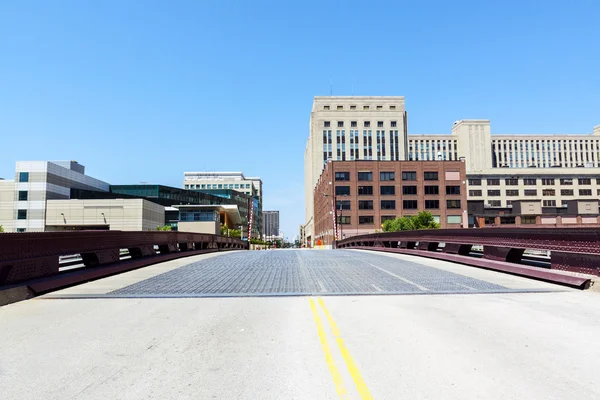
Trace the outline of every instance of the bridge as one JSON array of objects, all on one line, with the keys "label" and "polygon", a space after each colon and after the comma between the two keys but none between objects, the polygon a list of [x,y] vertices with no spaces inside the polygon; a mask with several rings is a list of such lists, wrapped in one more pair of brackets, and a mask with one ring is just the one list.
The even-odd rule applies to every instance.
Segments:
[{"label": "bridge", "polygon": [[545,230],[513,232],[497,229],[376,234],[339,241],[337,250],[287,250],[247,251],[247,243],[217,236],[164,232],[90,232],[50,234],[5,234],[0,236],[0,311],[0,384],[3,399],[41,398],[48,399],[284,399],[453,399],[478,398],[576,399],[600,397],[597,376],[600,329],[600,295],[594,291],[598,265],[593,262],[600,241],[594,230]]}]

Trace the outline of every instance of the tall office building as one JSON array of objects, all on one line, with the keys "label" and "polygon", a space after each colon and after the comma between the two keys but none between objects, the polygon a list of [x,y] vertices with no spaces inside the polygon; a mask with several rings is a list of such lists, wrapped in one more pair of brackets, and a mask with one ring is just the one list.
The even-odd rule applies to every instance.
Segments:
[{"label": "tall office building", "polygon": [[263,211],[263,228],[264,236],[265,240],[269,240],[274,238],[279,237],[279,211]]},{"label": "tall office building", "polygon": [[313,191],[328,160],[344,161],[363,160],[406,160],[407,117],[404,96],[318,96],[314,100],[310,120],[310,131],[306,146],[304,158],[305,168],[305,237],[309,240],[314,237],[314,206]]}]

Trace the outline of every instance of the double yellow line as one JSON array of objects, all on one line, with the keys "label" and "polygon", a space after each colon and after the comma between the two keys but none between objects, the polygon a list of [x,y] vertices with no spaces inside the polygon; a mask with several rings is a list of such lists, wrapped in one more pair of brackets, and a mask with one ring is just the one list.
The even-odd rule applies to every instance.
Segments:
[{"label": "double yellow line", "polygon": [[[373,399],[363,379],[361,374],[352,357],[341,336],[338,328],[330,313],[326,307],[324,301],[318,297],[318,302],[322,309],[325,316],[329,323],[332,332],[350,374],[353,380],[361,399]],[[338,396],[342,399],[348,398],[348,393],[344,385],[343,380],[335,362],[331,349],[329,346],[325,329],[321,320],[317,306],[312,298],[309,298],[311,310],[315,321],[323,352],[324,352],[327,365],[333,380]]]}]

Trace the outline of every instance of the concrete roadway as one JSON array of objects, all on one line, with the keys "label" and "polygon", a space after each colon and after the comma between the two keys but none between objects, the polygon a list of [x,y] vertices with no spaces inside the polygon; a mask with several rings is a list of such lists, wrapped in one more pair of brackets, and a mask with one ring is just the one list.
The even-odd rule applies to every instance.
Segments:
[{"label": "concrete roadway", "polygon": [[0,308],[0,399],[339,399],[599,399],[598,372],[600,365],[600,294],[578,291],[455,264],[400,255],[347,251],[278,250],[257,252],[237,252],[180,259],[115,276]]}]

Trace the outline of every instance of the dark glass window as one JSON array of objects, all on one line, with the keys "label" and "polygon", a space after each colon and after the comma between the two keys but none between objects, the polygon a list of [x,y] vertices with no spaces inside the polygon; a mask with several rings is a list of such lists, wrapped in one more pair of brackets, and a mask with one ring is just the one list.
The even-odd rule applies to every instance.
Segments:
[{"label": "dark glass window", "polygon": [[537,196],[537,190],[535,189],[525,189],[524,191],[524,195],[527,196]]},{"label": "dark glass window", "polygon": [[359,200],[358,202],[358,206],[359,210],[372,210],[373,208],[373,201],[371,200]]},{"label": "dark glass window", "polygon": [[561,178],[560,180],[560,184],[563,185],[572,185],[573,183],[573,179],[569,178]]},{"label": "dark glass window", "polygon": [[490,206],[495,207],[500,207],[501,205],[501,201],[499,200],[489,200],[488,203]]},{"label": "dark glass window", "polygon": [[417,193],[417,186],[403,186],[402,189],[403,195],[416,195]]},{"label": "dark glass window", "polygon": [[364,127],[370,127],[370,121],[364,121]]},{"label": "dark glass window", "polygon": [[19,175],[19,182],[29,182],[29,173],[27,172],[20,172]]},{"label": "dark glass window", "polygon": [[390,215],[386,216],[382,215],[381,218],[381,223],[383,223],[388,220],[393,220],[397,218],[394,216],[388,216]]},{"label": "dark glass window", "polygon": [[377,123],[377,127],[383,127],[383,121],[378,121]]},{"label": "dark glass window", "polygon": [[488,196],[492,196],[497,197],[495,196],[500,196],[500,190],[488,190],[487,192]]},{"label": "dark glass window", "polygon": [[425,200],[425,208],[428,209],[439,209],[439,200]]},{"label": "dark glass window", "polygon": [[17,219],[21,220],[26,219],[27,219],[27,210],[18,210],[17,217]]},{"label": "dark glass window", "polygon": [[396,208],[396,204],[395,200],[381,200],[381,209],[389,210],[393,210]]},{"label": "dark glass window", "polygon": [[[391,126],[392,128],[397,127],[397,121],[391,121]],[[391,107],[390,108],[391,110]]]},{"label": "dark glass window", "polygon": [[556,200],[543,200],[543,207],[556,207]]},{"label": "dark glass window", "polygon": [[592,190],[590,189],[579,189],[579,195],[584,196],[588,196],[592,195]]},{"label": "dark glass window", "polygon": [[339,210],[351,210],[351,204],[350,200],[337,200],[336,203],[336,208]]},{"label": "dark glass window", "polygon": [[469,196],[482,196],[482,190],[469,190]]},{"label": "dark glass window", "polygon": [[591,179],[589,178],[579,178],[578,181],[579,185],[591,185]]},{"label": "dark glass window", "polygon": [[418,204],[417,200],[403,200],[403,209],[416,209],[418,208]]},{"label": "dark glass window", "polygon": [[18,200],[21,201],[27,201],[28,199],[28,192],[26,191],[19,191],[18,194]]},{"label": "dark glass window", "polygon": [[574,191],[571,189],[561,189],[561,195],[564,196],[572,196]]},{"label": "dark glass window", "polygon": [[357,127],[357,121],[351,121],[351,127]]},{"label": "dark glass window", "polygon": [[374,217],[372,216],[359,216],[359,224],[373,224],[374,222]]},{"label": "dark glass window", "polygon": [[460,186],[446,186],[446,195],[460,195]]},{"label": "dark glass window", "polygon": [[395,195],[395,187],[393,186],[380,186],[380,194],[383,195]]},{"label": "dark glass window", "polygon": [[338,181],[349,181],[350,179],[350,173],[348,172],[335,172],[335,180]]},{"label": "dark glass window", "polygon": [[490,186],[499,186],[500,184],[500,179],[493,178],[489,178],[488,180],[487,178],[487,185]]},{"label": "dark glass window", "polygon": [[542,191],[543,196],[555,196],[556,191],[554,190],[556,189],[543,189],[543,193]]},{"label": "dark glass window", "polygon": [[405,180],[412,181],[416,180],[416,172],[414,171],[409,171],[405,172],[402,172],[402,180]]},{"label": "dark glass window", "polygon": [[512,196],[510,197],[519,196],[519,190],[506,190],[506,196]]},{"label": "dark glass window", "polygon": [[349,216],[340,216],[338,220],[340,224],[345,225],[351,224],[351,217]]},{"label": "dark glass window", "polygon": [[438,172],[424,172],[424,180],[438,180]]},{"label": "dark glass window", "polygon": [[500,218],[500,223],[503,224],[515,224],[515,217],[513,216],[503,216],[501,217]]},{"label": "dark glass window", "polygon": [[380,181],[394,181],[395,179],[395,173],[393,172],[380,172]]},{"label": "dark glass window", "polygon": [[469,179],[468,182],[469,185],[474,186],[481,186],[481,179]]},{"label": "dark glass window", "polygon": [[546,178],[542,179],[542,184],[545,185],[554,185],[555,183],[555,182],[554,178]]},{"label": "dark glass window", "polygon": [[507,178],[506,180],[505,178],[505,185],[510,186],[517,186],[518,184],[518,179],[511,178]]},{"label": "dark glass window", "polygon": [[521,216],[521,224],[536,224],[536,216]]},{"label": "dark glass window", "polygon": [[330,121],[324,121],[324,127],[330,127]]},{"label": "dark glass window", "polygon": [[446,206],[448,209],[454,209],[461,208],[461,201],[459,200],[447,200],[446,203],[447,203]]},{"label": "dark glass window", "polygon": [[425,195],[438,195],[439,193],[439,186],[426,186],[424,187],[425,193]]},{"label": "dark glass window", "polygon": [[337,123],[338,127],[342,127],[344,126],[344,122],[342,121],[338,121]]},{"label": "dark glass window", "polygon": [[350,195],[350,186],[336,186],[335,189],[335,194],[339,196],[340,195]]},{"label": "dark glass window", "polygon": [[524,185],[531,185],[535,186],[537,183],[537,179],[535,178],[528,178],[524,179]]},{"label": "dark glass window", "polygon": [[358,172],[358,181],[372,181],[372,172]]},{"label": "dark glass window", "polygon": [[371,186],[358,186],[358,195],[372,195],[373,193],[373,187]]}]

